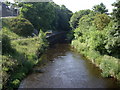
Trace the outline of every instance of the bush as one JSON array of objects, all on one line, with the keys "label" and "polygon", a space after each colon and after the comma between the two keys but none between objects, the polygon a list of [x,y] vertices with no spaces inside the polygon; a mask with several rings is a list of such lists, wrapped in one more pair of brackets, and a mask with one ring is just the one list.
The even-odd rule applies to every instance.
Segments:
[{"label": "bush", "polygon": [[2,37],[2,54],[11,53],[13,52],[13,49],[12,49],[10,40],[8,36],[3,34]]},{"label": "bush", "polygon": [[71,31],[67,34],[67,40],[70,41],[74,38],[74,33],[75,32]]},{"label": "bush", "polygon": [[26,37],[31,36],[33,32],[33,28],[34,29],[32,24],[26,19],[22,18],[17,18],[19,17],[15,18],[3,18],[3,27],[6,26],[7,27],[15,33],[21,36]]},{"label": "bush", "polygon": [[[43,53],[43,52],[47,46],[45,42],[44,41],[40,41],[40,37],[35,37],[33,38],[26,38],[19,40],[11,40],[11,47],[15,49],[15,50],[14,54],[9,55],[9,53],[4,55],[3,56],[3,67],[2,65],[3,69],[3,89],[7,90],[5,89],[13,90],[13,88],[18,88],[19,85],[21,80],[25,77],[35,64],[37,64],[39,60],[37,55],[38,53]],[[39,52],[38,51],[39,49]]]},{"label": "bush", "polygon": [[6,35],[6,37],[7,35],[10,40],[21,38],[24,38],[22,37],[21,37],[15,33],[13,31],[9,30],[9,28],[3,26],[2,30],[2,34]]},{"label": "bush", "polygon": [[2,58],[2,86],[3,88],[7,86],[7,84],[6,86],[8,79],[9,81],[10,73],[13,72],[15,69],[14,70],[15,66],[19,65],[18,64],[16,60],[13,60],[11,56],[3,56],[5,55],[1,56]]},{"label": "bush", "polygon": [[97,14],[95,17],[94,24],[98,30],[102,30],[108,25],[110,21],[110,17],[108,15],[104,14]]},{"label": "bush", "polygon": [[69,22],[71,27],[74,29],[77,28],[79,21],[80,18],[82,18],[82,16],[87,15],[92,11],[88,9],[86,10],[81,10],[77,12],[74,13]]},{"label": "bush", "polygon": [[118,61],[119,63],[118,59],[114,58],[110,56],[105,55],[105,56],[102,57],[102,61],[101,62],[100,67],[102,70],[103,71],[102,74],[104,77],[116,76],[119,72],[119,67],[118,69],[119,66]]}]

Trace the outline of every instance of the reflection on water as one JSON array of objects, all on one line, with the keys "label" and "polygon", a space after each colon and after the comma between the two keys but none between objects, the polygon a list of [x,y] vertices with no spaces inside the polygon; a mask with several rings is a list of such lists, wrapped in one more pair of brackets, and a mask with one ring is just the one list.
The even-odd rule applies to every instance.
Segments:
[{"label": "reflection on water", "polygon": [[80,55],[72,51],[69,45],[67,44],[58,44],[53,47],[49,48],[46,53],[42,55],[42,58],[45,64],[47,61],[47,64],[43,67],[42,68],[39,66],[35,67],[35,69],[39,69],[43,71],[43,73],[33,73],[31,74],[21,82],[20,87],[21,88],[113,88],[118,87],[117,83],[118,82],[111,78],[111,79],[101,77],[101,75],[99,69],[97,68],[92,64],[88,61],[83,59]]}]

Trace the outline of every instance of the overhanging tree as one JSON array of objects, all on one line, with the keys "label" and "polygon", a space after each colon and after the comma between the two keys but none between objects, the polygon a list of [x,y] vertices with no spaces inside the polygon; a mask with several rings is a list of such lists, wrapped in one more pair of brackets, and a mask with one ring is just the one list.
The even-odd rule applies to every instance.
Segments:
[{"label": "overhanging tree", "polygon": [[82,16],[87,15],[92,11],[88,9],[86,10],[81,10],[77,12],[74,13],[70,20],[70,26],[74,29],[77,27],[79,22],[80,18],[82,18]]}]

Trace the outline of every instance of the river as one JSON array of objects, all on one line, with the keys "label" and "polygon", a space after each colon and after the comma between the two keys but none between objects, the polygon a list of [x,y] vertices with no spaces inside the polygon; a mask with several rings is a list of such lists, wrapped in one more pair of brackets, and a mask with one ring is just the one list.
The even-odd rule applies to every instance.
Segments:
[{"label": "river", "polygon": [[19,87],[20,88],[114,88],[118,87],[118,83],[115,79],[111,78],[103,78],[100,73],[102,72],[92,64],[91,63],[90,61],[86,60],[79,54],[75,52],[71,49],[70,45],[66,44],[57,44],[47,50],[41,57],[44,63],[41,68],[41,64],[35,67],[34,70],[39,70],[42,72],[34,72],[28,75],[21,83]]}]

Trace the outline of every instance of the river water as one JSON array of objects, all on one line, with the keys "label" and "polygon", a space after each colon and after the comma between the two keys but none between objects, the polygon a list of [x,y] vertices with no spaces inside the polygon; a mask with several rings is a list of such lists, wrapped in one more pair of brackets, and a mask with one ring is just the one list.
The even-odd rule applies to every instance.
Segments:
[{"label": "river water", "polygon": [[103,78],[100,73],[101,73],[98,68],[96,68],[92,63],[91,65],[90,61],[86,60],[81,56],[77,53],[72,50],[70,46],[71,45],[65,44],[56,44],[56,45],[48,49],[42,56],[42,58],[44,65],[43,64],[41,68],[41,64],[35,67],[34,70],[40,70],[40,72],[34,72],[27,76],[21,83],[19,87],[20,88],[116,88],[118,87],[118,83],[115,79],[111,78]]}]

